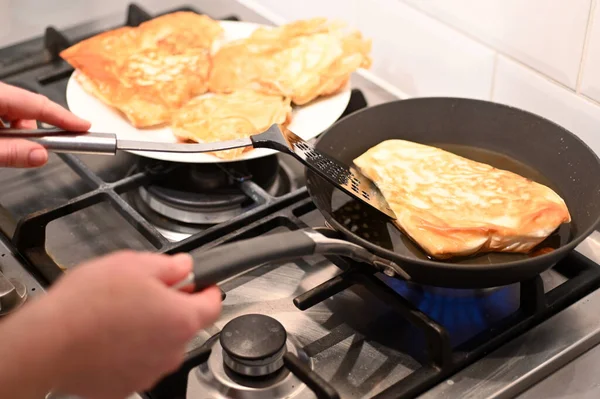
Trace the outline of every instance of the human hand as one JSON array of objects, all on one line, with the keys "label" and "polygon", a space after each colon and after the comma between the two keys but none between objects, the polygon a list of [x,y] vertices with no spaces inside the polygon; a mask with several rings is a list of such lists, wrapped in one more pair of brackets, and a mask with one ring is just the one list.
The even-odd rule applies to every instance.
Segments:
[{"label": "human hand", "polygon": [[[0,82],[0,118],[14,128],[37,129],[36,120],[67,130],[81,132],[87,131],[90,127],[90,123],[76,116],[64,108],[41,95]],[[48,155],[44,147],[36,143],[22,139],[0,139],[0,167],[38,167],[47,163]],[[4,127],[0,120],[0,128]]]},{"label": "human hand", "polygon": [[177,291],[168,286],[181,280],[192,270],[191,256],[184,254],[172,256],[131,252],[127,251],[94,260],[78,267],[69,272],[51,288],[45,299],[58,319],[55,324],[62,330],[65,337],[65,355],[59,364],[60,374],[55,388],[57,392],[77,395],[92,399],[124,398],[133,392],[149,389],[162,377],[177,368],[184,359],[187,344],[198,331],[216,320],[221,310],[220,292],[215,286],[194,295]]}]

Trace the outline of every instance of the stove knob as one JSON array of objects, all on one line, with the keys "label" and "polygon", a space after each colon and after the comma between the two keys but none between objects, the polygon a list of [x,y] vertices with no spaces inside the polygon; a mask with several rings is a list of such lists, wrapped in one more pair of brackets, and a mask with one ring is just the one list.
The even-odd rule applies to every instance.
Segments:
[{"label": "stove knob", "polygon": [[21,281],[11,278],[7,278],[4,274],[0,272],[0,316],[3,316],[19,308],[25,301],[27,297],[27,288]]}]

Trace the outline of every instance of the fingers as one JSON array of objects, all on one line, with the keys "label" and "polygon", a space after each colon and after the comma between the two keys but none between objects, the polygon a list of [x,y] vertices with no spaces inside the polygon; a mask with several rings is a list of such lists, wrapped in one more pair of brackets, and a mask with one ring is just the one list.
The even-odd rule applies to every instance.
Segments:
[{"label": "fingers", "polygon": [[77,131],[87,131],[90,127],[90,123],[76,116],[64,108],[41,95],[33,93],[23,89],[0,83],[0,116],[8,120],[39,120],[66,130]]},{"label": "fingers", "polygon": [[[192,331],[203,328],[211,324],[219,317],[222,307],[221,291],[218,287],[214,286],[206,289],[200,292],[192,294],[174,291],[172,293],[177,296],[191,308],[193,318],[196,324]],[[160,262],[156,261],[146,270],[166,284],[172,285],[182,280],[192,271],[193,265],[193,257],[187,253],[180,253],[172,256],[163,256]]]},{"label": "fingers", "polygon": [[37,128],[37,124],[35,120],[16,120],[11,122],[11,126],[12,128],[25,129],[35,129]]},{"label": "fingers", "polygon": [[203,328],[211,324],[218,319],[222,309],[221,291],[218,287],[213,286],[194,294],[183,294],[186,295],[185,300],[192,305],[197,318],[198,328]]},{"label": "fingers", "polygon": [[121,251],[101,260],[108,263],[122,265],[125,267],[132,267],[146,275],[150,276],[159,280],[166,285],[172,285],[182,280],[191,272],[193,261],[190,255],[186,253],[175,254],[174,256],[147,252]]},{"label": "fingers", "polygon": [[48,159],[47,151],[40,145],[30,141],[19,139],[0,139],[0,167],[18,167],[22,168],[31,167],[38,167],[44,165]]},{"label": "fingers", "polygon": [[167,285],[172,285],[182,280],[192,271],[193,261],[191,256],[185,252],[171,256],[165,256],[165,264],[159,264],[151,270],[148,271],[153,275]]},{"label": "fingers", "polygon": [[[180,253],[172,256],[147,253],[137,254],[127,254],[126,252],[125,256],[133,256],[137,265],[142,264],[144,272],[160,280],[167,285],[172,285],[182,280],[192,271],[193,265],[193,258],[187,253]],[[198,329],[208,326],[216,320],[220,314],[222,307],[221,292],[218,287],[214,286],[194,294],[172,291],[173,298],[177,298],[190,308],[195,325],[191,330],[193,332]]]}]

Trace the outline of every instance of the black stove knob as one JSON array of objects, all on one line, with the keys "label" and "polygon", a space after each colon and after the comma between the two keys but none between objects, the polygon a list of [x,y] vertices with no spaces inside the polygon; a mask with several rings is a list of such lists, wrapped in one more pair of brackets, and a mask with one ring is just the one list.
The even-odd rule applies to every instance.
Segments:
[{"label": "black stove knob", "polygon": [[225,364],[235,372],[248,376],[263,376],[279,370],[283,365],[283,356],[286,351],[287,334],[282,324],[269,316],[258,314],[249,314],[233,319],[223,327],[219,338],[223,351]]},{"label": "black stove knob", "polygon": [[27,297],[27,288],[22,282],[16,279],[10,279],[0,272],[0,316],[3,316],[19,308],[25,301]]}]

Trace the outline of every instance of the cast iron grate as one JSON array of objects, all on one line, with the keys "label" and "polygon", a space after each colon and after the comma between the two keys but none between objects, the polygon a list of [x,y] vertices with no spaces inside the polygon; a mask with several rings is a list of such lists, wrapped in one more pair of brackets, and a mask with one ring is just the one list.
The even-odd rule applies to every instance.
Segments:
[{"label": "cast iron grate", "polygon": [[541,276],[520,283],[520,300],[518,310],[453,349],[446,329],[420,310],[412,303],[396,292],[373,274],[354,262],[341,259],[330,259],[339,267],[345,268],[343,273],[302,294],[294,299],[294,304],[301,310],[305,310],[344,290],[358,284],[364,287],[413,325],[421,329],[425,336],[428,350],[428,361],[420,368],[398,383],[373,397],[378,399],[397,398],[412,398],[426,391],[487,354],[583,297],[600,286],[600,267],[594,262],[578,252],[574,252],[554,267],[558,271],[570,277],[568,281],[545,293]]},{"label": "cast iron grate", "polygon": [[[381,280],[372,268],[341,257],[328,257],[340,269],[342,273],[296,297],[293,301],[298,309],[305,310],[355,285],[362,286],[412,325],[420,329],[424,335],[428,355],[419,369],[374,397],[378,399],[397,398],[413,398],[438,384],[457,372],[566,307],[600,286],[600,266],[578,252],[573,252],[553,268],[567,277],[568,281],[545,293],[541,276],[520,283],[520,306],[516,311],[488,327],[467,341],[453,348],[446,329]],[[211,246],[263,235],[277,228],[284,227],[291,230],[309,228],[299,217],[317,208],[307,194],[297,198],[289,205],[210,243]],[[151,399],[183,399],[181,388],[187,386],[187,371],[204,362],[210,353],[206,345],[189,354],[187,362],[175,373],[163,380],[145,395]],[[315,229],[324,234],[336,233],[328,229]],[[318,397],[327,398],[331,396],[324,395]]]}]

